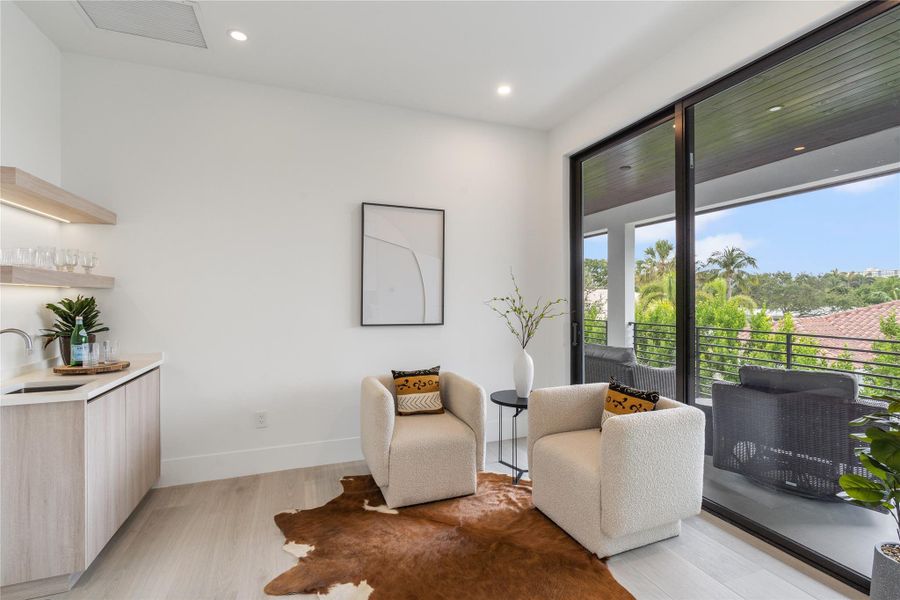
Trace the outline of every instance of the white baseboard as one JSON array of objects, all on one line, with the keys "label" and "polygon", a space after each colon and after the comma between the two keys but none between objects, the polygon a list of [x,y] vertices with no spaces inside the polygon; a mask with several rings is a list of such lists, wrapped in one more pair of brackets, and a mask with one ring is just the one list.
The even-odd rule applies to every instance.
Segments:
[{"label": "white baseboard", "polygon": [[[164,487],[230,478],[284,470],[363,460],[359,437],[309,442],[166,459],[162,460],[160,480],[156,487]],[[485,423],[486,442],[496,442],[498,434],[498,422],[496,418]],[[519,417],[518,434],[520,438],[527,437],[527,419]],[[511,434],[510,415],[504,415],[504,440],[509,441]]]},{"label": "white baseboard", "polygon": [[250,475],[290,469],[363,460],[359,437],[339,439],[300,443],[167,459],[163,460],[161,466],[161,477],[156,487],[164,487]]}]

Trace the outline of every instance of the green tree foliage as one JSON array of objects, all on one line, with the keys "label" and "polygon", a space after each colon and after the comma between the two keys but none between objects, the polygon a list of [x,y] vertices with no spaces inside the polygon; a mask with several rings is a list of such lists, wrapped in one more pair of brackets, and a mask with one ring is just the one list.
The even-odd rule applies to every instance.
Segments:
[{"label": "green tree foliage", "polygon": [[785,272],[763,273],[753,277],[748,292],[758,304],[767,306],[771,309],[802,315],[809,315],[826,308],[833,310],[842,310],[886,302],[900,298],[900,277],[873,278],[857,274],[833,271],[819,275],[812,275],[803,273],[795,275]]},{"label": "green tree foliage", "polygon": [[[871,360],[876,365],[868,365],[868,374],[864,379],[865,384],[874,386],[896,388],[900,388],[900,355],[892,354],[875,354]],[[879,324],[882,341],[872,343],[872,350],[891,353],[900,353],[900,324],[895,310],[881,319]]]},{"label": "green tree foliage", "polygon": [[[875,365],[867,365],[854,361],[854,351],[845,345],[835,358],[829,358],[821,345],[835,345],[833,341],[797,334],[793,314],[807,314],[824,308],[851,308],[869,300],[900,297],[900,277],[878,279],[835,271],[817,276],[802,274],[795,276],[785,272],[761,274],[756,276],[740,275],[734,265],[755,265],[755,260],[739,249],[732,248],[717,254],[724,258],[715,270],[707,269],[697,292],[695,309],[700,367],[699,394],[709,394],[712,379],[736,381],[739,366],[751,364],[781,368],[832,369],[865,374],[861,382],[864,386],[900,388],[900,324],[895,313],[880,320],[881,340],[873,343],[872,349],[889,354],[876,354],[871,360]],[[639,296],[635,311],[638,330],[636,350],[641,361],[658,366],[674,365],[675,360],[674,328],[675,320],[675,272],[670,269],[639,284]],[[766,311],[768,300],[784,312],[776,325]],[[862,392],[871,396],[878,390],[870,387]],[[729,270],[732,275],[732,286],[724,277]],[[791,356],[788,362],[787,351],[789,339],[791,344]],[[658,255],[655,245],[648,257]],[[737,290],[746,290],[747,294],[737,294]],[[744,257],[740,262],[732,257]],[[645,273],[653,272],[645,266]]]},{"label": "green tree foliage", "polygon": [[735,247],[726,247],[724,250],[713,252],[705,263],[702,272],[711,278],[722,278],[726,284],[726,297],[730,298],[738,289],[745,289],[749,276],[748,268],[757,268],[757,260],[743,250]]},{"label": "green tree foliage", "polygon": [[644,257],[636,262],[636,276],[638,283],[646,283],[663,277],[669,272],[674,270],[674,247],[672,243],[667,240],[662,239],[656,241],[653,246],[646,248],[644,252]]},{"label": "green tree foliage", "polygon": [[608,284],[608,265],[606,259],[598,259],[586,258],[584,261],[584,273],[585,289],[597,289],[606,288]]},{"label": "green tree foliage", "polygon": [[665,303],[674,308],[676,295],[675,280],[675,275],[674,271],[670,271],[658,279],[649,282],[640,287],[638,302],[636,312],[642,314],[648,312],[652,309],[654,304]]},{"label": "green tree foliage", "polygon": [[586,258],[584,261],[584,283],[585,319],[592,320],[600,319],[604,311],[604,304],[602,300],[594,299],[590,299],[595,291],[606,288],[608,284],[608,268],[606,259],[598,259]]}]

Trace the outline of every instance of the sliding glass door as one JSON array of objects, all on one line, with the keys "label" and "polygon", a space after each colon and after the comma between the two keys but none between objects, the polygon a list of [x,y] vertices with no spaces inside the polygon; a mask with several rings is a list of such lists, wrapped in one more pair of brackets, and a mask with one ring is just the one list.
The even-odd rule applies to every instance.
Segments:
[{"label": "sliding glass door", "polygon": [[607,381],[612,376],[697,406],[707,415],[704,507],[861,589],[868,589],[873,545],[896,535],[890,515],[851,505],[837,497],[841,474],[868,476],[856,456],[850,420],[885,407],[884,396],[900,397],[900,34],[900,8],[873,2],[851,13],[572,157],[572,224],[573,382]]},{"label": "sliding glass door", "polygon": [[695,303],[694,401],[707,413],[708,436],[705,495],[708,500],[861,575],[870,576],[873,544],[896,537],[894,520],[886,513],[856,507],[838,498],[840,476],[846,473],[866,474],[855,454],[850,421],[887,405],[878,396],[900,396],[900,328],[896,327],[900,301],[900,134],[900,24],[895,10],[863,23],[694,105]]},{"label": "sliding glass door", "polygon": [[583,244],[583,278],[582,303],[583,344],[578,353],[583,366],[583,381],[588,382],[606,382],[613,378],[627,386],[646,387],[652,379],[662,395],[675,397],[675,360],[674,143],[673,118],[663,116],[584,159],[580,166],[581,239]]}]

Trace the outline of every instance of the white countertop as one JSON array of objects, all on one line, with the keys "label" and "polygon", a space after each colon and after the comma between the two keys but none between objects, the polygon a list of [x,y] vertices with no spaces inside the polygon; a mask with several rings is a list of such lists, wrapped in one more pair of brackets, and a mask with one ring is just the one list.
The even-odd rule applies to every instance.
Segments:
[{"label": "white countertop", "polygon": [[[123,356],[121,360],[126,360],[131,363],[129,368],[121,371],[94,375],[65,376],[54,374],[52,368],[40,369],[11,378],[0,383],[0,406],[11,406],[58,402],[87,401],[147,372],[163,364],[164,360],[163,352]],[[40,387],[50,385],[71,385],[82,383],[79,387],[70,390],[26,393],[8,393],[22,387]]]}]

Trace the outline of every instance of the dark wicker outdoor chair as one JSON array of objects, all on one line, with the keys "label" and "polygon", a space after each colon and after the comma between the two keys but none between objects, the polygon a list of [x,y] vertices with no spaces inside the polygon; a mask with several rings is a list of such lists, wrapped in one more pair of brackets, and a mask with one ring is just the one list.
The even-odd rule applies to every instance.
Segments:
[{"label": "dark wicker outdoor chair", "polygon": [[865,473],[852,450],[859,444],[850,438],[849,421],[884,407],[881,402],[859,399],[857,379],[851,374],[787,370],[750,366],[739,369],[740,383],[714,382],[712,386],[713,460],[714,467],[742,474],[760,484],[811,498],[833,499],[840,490],[838,479],[844,473]]},{"label": "dark wicker outdoor chair", "polygon": [[620,383],[640,389],[656,391],[662,396],[675,400],[676,381],[675,376],[675,367],[654,367],[638,363],[633,348],[585,344],[585,383],[609,382],[612,377]]}]

